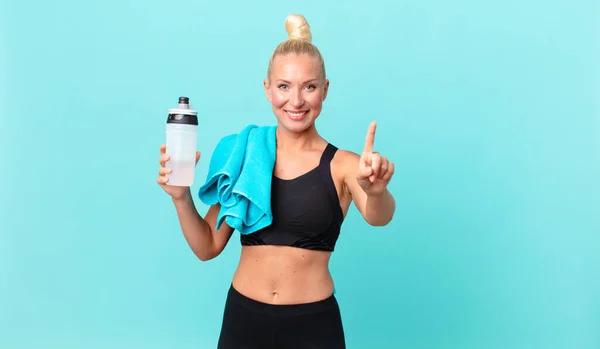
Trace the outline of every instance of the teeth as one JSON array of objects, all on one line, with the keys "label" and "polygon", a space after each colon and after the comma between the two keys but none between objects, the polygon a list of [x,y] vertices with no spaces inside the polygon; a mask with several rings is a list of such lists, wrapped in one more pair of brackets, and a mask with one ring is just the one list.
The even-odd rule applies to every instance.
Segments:
[{"label": "teeth", "polygon": [[293,117],[299,117],[305,114],[307,112],[293,113],[288,111],[287,113]]}]

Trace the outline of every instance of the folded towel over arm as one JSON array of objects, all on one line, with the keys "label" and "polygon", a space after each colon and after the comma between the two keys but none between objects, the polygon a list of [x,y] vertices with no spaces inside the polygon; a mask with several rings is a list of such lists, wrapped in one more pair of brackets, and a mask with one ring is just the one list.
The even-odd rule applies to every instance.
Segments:
[{"label": "folded towel over arm", "polygon": [[233,134],[223,137],[216,146],[211,158],[206,181],[199,189],[198,195],[203,204],[212,205],[217,203],[221,205],[216,224],[218,230],[224,221],[242,234],[249,234],[267,226],[271,224],[273,218],[271,210],[271,184],[276,155],[276,126],[264,126],[248,125],[238,134]]}]

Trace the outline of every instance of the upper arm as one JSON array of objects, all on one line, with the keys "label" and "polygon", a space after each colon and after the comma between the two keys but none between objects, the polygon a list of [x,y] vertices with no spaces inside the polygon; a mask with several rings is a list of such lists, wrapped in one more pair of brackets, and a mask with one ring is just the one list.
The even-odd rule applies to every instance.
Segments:
[{"label": "upper arm", "polygon": [[234,231],[234,228],[230,227],[224,220],[219,229],[216,229],[217,218],[221,207],[218,203],[210,207],[204,219],[210,227],[213,240],[213,244],[215,251],[215,256],[221,253],[227,244],[231,237]]},{"label": "upper arm", "polygon": [[358,183],[357,179],[358,169],[359,171],[360,156],[354,152],[346,151],[341,152],[342,158],[342,166],[344,170],[344,181],[345,187],[352,201],[365,220],[366,218],[367,195]]}]

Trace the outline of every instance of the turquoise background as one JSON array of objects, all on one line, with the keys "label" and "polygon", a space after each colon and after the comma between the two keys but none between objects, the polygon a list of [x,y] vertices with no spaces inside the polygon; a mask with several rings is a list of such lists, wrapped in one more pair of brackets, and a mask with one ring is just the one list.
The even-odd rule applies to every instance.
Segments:
[{"label": "turquoise background", "polygon": [[204,179],[211,152],[219,138],[250,123],[272,124],[275,120],[261,88],[269,57],[276,45],[286,37],[282,22],[289,13],[303,13],[312,25],[314,40],[324,55],[331,87],[318,127],[323,136],[341,148],[361,151],[369,120],[379,121],[374,148],[393,160],[398,168],[390,186],[398,202],[395,220],[385,228],[369,227],[352,208],[331,264],[350,348],[577,348],[600,348],[600,6],[598,1],[345,1],[264,1],[260,2],[174,1],[3,1],[0,6],[0,141],[2,146],[0,244],[0,348],[215,348],[225,298],[240,250],[237,232],[221,256],[205,264],[196,259],[182,237],[172,203],[156,182],[160,144],[164,142],[166,112],[184,94],[201,113],[198,147],[202,152],[194,193]]}]

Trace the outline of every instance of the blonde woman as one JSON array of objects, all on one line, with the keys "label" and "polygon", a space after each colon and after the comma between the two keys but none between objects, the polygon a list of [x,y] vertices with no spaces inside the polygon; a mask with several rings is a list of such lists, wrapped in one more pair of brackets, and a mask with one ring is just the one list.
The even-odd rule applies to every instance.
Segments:
[{"label": "blonde woman", "polygon": [[[373,150],[376,124],[372,122],[368,129],[364,148],[360,154],[338,149],[318,134],[315,123],[321,112],[329,87],[323,59],[318,49],[312,42],[310,27],[302,15],[291,15],[284,21],[289,38],[277,46],[269,62],[264,88],[268,100],[277,119],[276,134],[276,155],[271,186],[272,224],[250,234],[240,234],[242,247],[241,257],[227,297],[218,348],[224,349],[261,348],[325,348],[329,349],[346,348],[344,332],[340,310],[334,294],[334,283],[328,269],[328,264],[349,206],[353,202],[368,224],[378,226],[385,225],[392,219],[395,209],[395,201],[387,186],[394,172],[394,164]],[[198,258],[204,261],[217,257],[221,253],[235,229],[223,222],[217,230],[216,221],[220,208],[219,204],[212,205],[204,217],[200,216],[195,208],[189,188],[167,186],[169,169],[164,165],[169,159],[163,144],[161,151],[159,176],[157,181],[172,198],[187,242]]]}]

